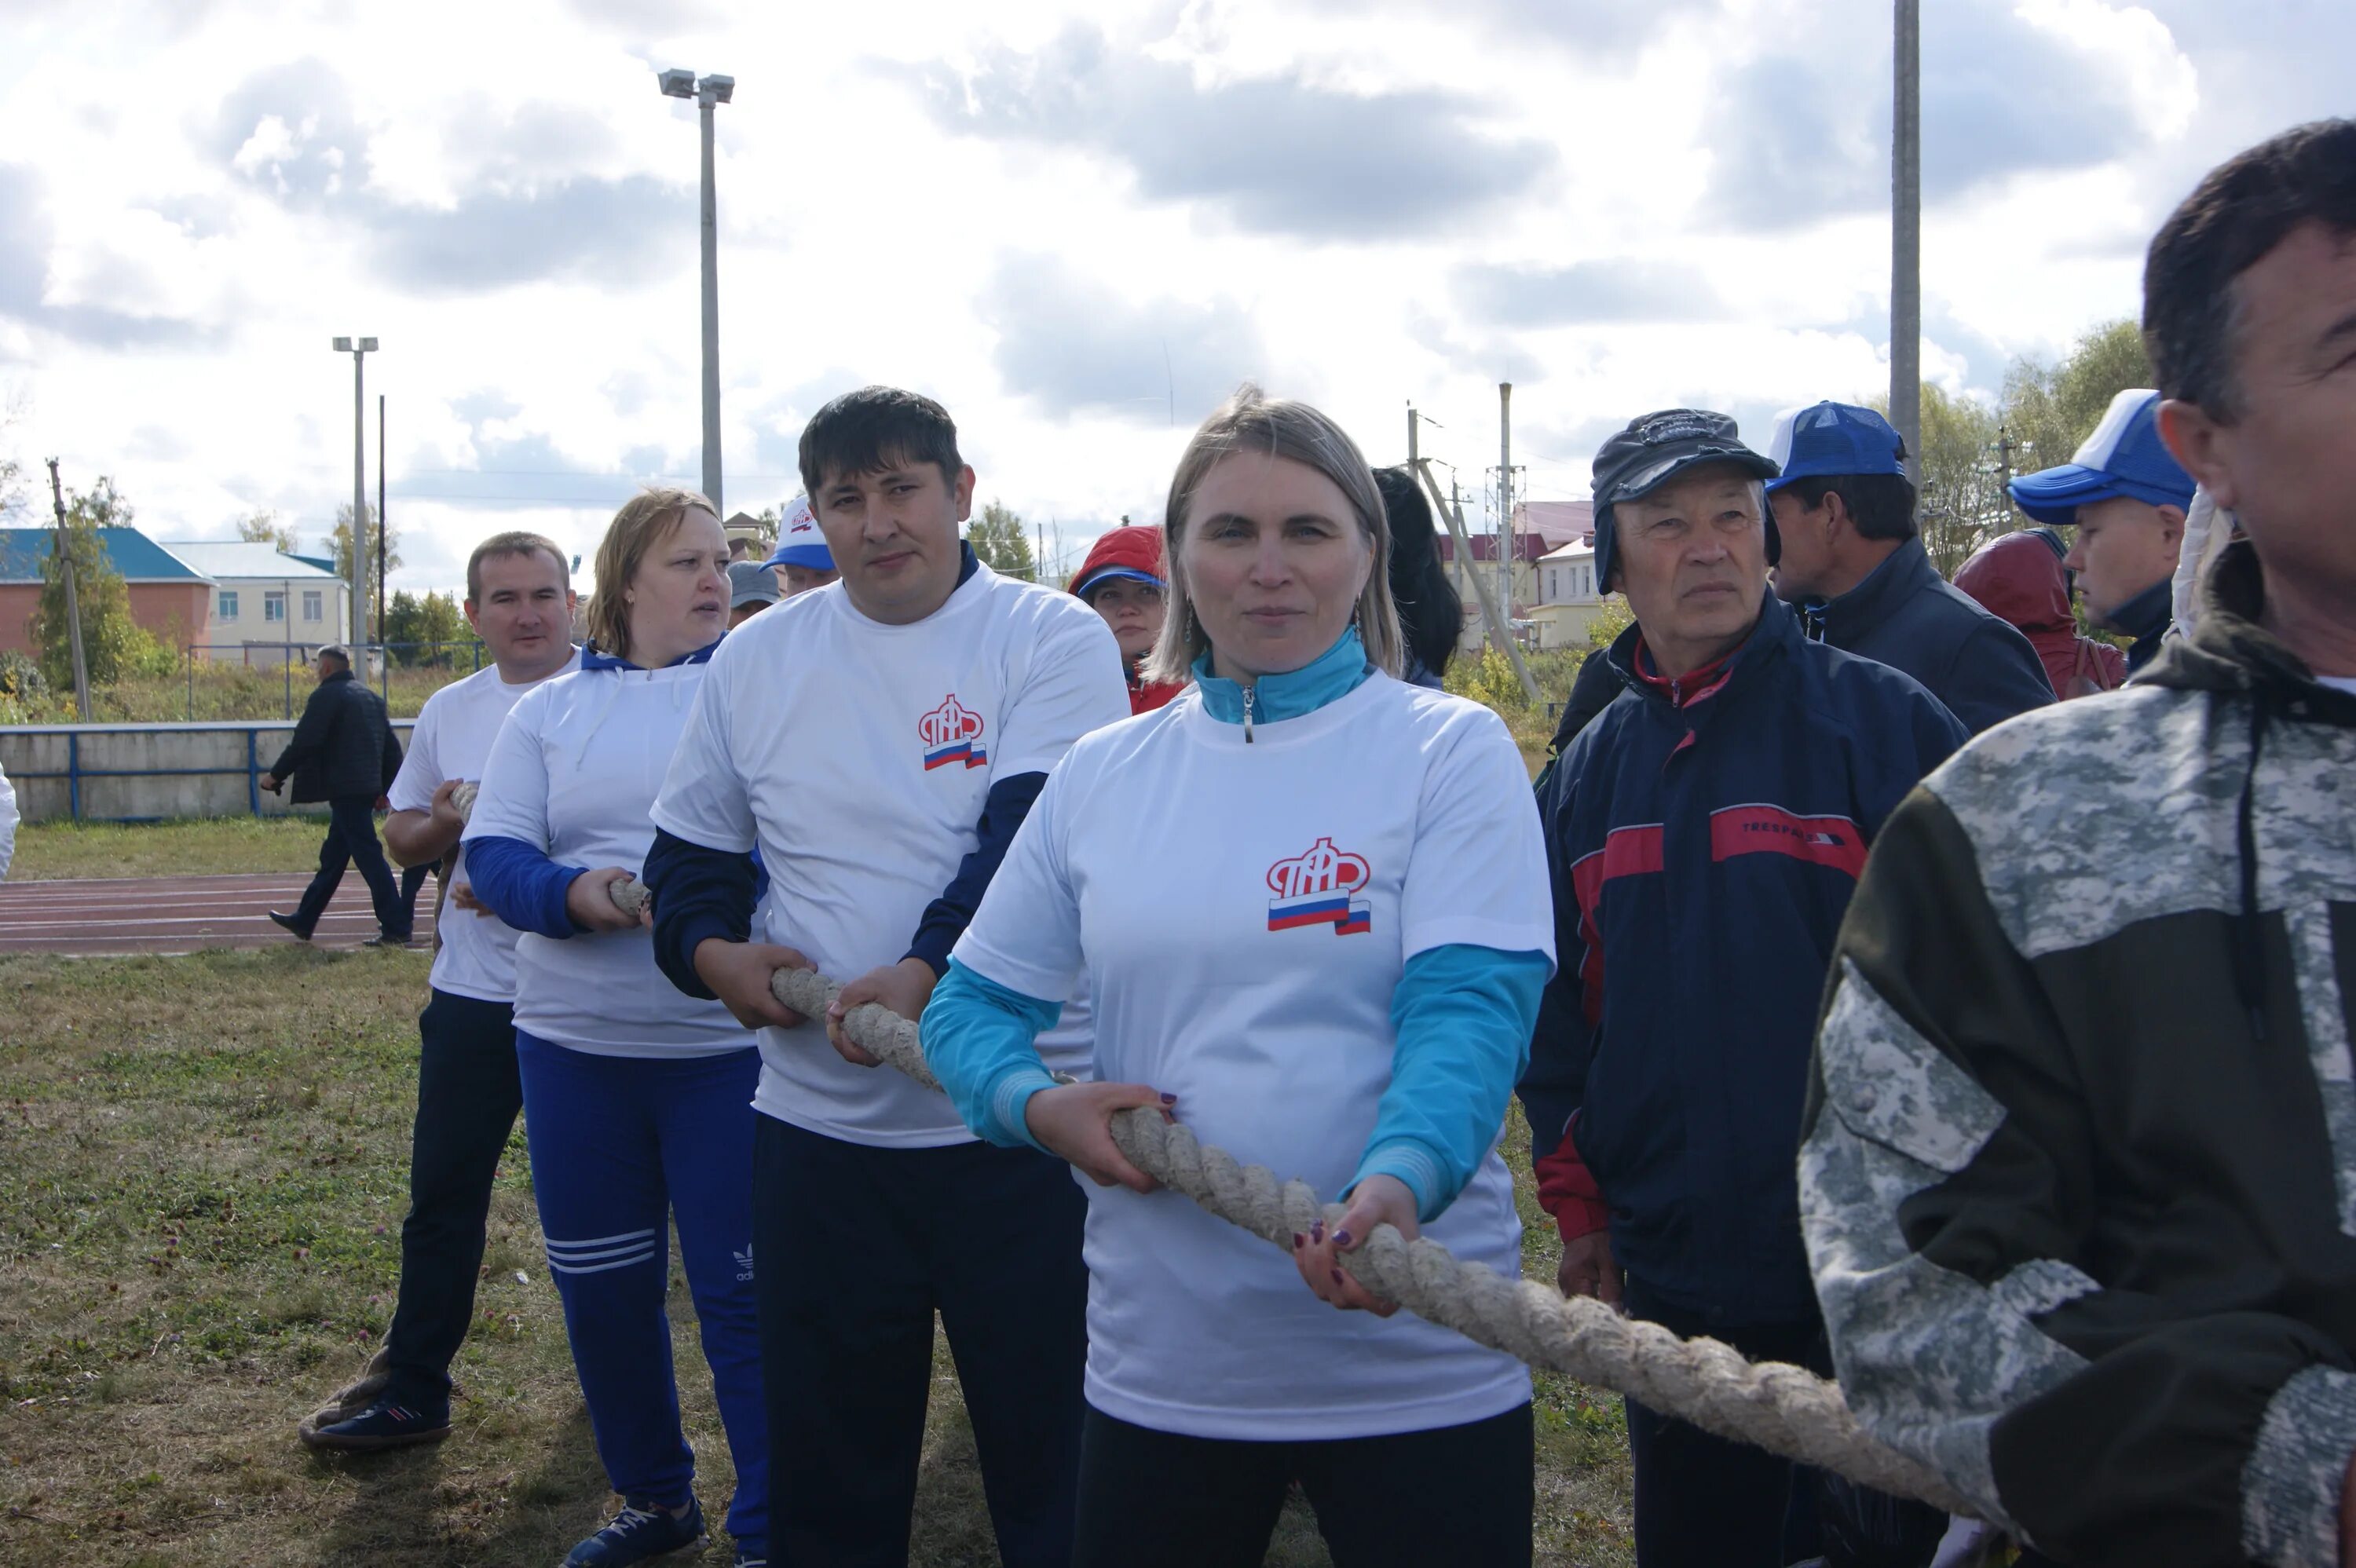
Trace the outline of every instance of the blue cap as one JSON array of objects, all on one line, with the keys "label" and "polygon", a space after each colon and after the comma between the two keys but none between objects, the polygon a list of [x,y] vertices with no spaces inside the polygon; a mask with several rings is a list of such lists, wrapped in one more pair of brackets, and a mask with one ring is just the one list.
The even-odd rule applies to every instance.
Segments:
[{"label": "blue cap", "polygon": [[2008,490],[2021,512],[2041,523],[2071,524],[2082,505],[2124,496],[2149,504],[2189,509],[2197,485],[2167,448],[2157,427],[2157,412],[2162,395],[2154,389],[2128,389],[2115,395],[2100,423],[2067,464],[2017,478]]},{"label": "blue cap", "polygon": [[836,571],[833,559],[806,497],[797,497],[787,509],[780,524],[778,544],[763,565],[766,569],[787,566],[824,571]]},{"label": "blue cap", "polygon": [[1788,410],[1779,414],[1768,451],[1782,473],[1765,485],[1770,494],[1801,478],[1879,475],[1909,477],[1903,439],[1883,415],[1869,408],[1826,400],[1811,406]]}]

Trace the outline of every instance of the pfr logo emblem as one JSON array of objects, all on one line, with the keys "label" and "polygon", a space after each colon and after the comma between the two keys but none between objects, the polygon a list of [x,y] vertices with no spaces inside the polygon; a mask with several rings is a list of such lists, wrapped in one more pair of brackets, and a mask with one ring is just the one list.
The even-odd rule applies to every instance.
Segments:
[{"label": "pfr logo emblem", "polygon": [[986,766],[988,758],[981,739],[986,726],[981,716],[965,708],[952,693],[937,708],[925,715],[917,723],[926,771],[961,762],[968,769]]},{"label": "pfr logo emblem", "polygon": [[1267,886],[1277,895],[1269,904],[1268,929],[1272,932],[1313,925],[1331,925],[1337,936],[1371,931],[1371,904],[1362,894],[1370,879],[1370,866],[1362,856],[1336,849],[1329,837],[1321,837],[1308,851],[1298,857],[1275,863],[1267,873]]}]

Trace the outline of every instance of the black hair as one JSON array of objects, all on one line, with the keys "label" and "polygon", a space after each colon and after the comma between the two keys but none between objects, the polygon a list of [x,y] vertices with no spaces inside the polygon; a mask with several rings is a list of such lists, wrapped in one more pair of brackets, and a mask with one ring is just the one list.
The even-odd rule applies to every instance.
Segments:
[{"label": "black hair", "polygon": [[2161,227],[2149,247],[2144,278],[2144,337],[2163,395],[2193,402],[2222,421],[2235,417],[2239,395],[2233,373],[2234,280],[2306,222],[2320,223],[2338,239],[2356,235],[2356,120],[2338,119],[2303,124],[2244,152],[2211,171]]},{"label": "black hair", "polygon": [[1827,495],[1839,493],[1861,539],[1903,541],[1917,533],[1915,516],[1916,490],[1912,481],[1901,475],[1821,475],[1794,480],[1785,488],[1797,496],[1805,511],[1819,509]]},{"label": "black hair", "polygon": [[1390,538],[1387,574],[1408,654],[1436,677],[1443,674],[1457,648],[1463,628],[1462,603],[1440,561],[1434,517],[1412,471],[1404,466],[1373,470],[1385,509]]},{"label": "black hair", "polygon": [[875,474],[899,464],[931,463],[939,468],[947,483],[953,486],[965,465],[958,449],[955,422],[940,403],[917,393],[877,384],[841,395],[825,404],[809,421],[799,440],[798,464],[805,490],[816,507],[825,480]]}]

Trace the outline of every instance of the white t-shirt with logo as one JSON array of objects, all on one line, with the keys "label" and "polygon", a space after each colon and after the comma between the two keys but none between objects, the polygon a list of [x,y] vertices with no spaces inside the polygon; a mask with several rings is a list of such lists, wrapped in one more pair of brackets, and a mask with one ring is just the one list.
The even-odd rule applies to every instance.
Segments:
[{"label": "white t-shirt with logo", "polygon": [[[486,667],[429,696],[411,732],[409,747],[387,797],[393,811],[430,811],[436,790],[448,780],[478,782],[502,721],[518,699],[545,680],[579,668],[577,649],[561,669],[541,680],[511,685],[502,680],[496,666]],[[515,994],[515,932],[492,914],[467,910],[445,900],[436,921],[441,941],[432,965],[430,983],[433,988],[487,1002],[512,1003]],[[452,891],[466,884],[463,848],[454,846],[444,875]]]},{"label": "white t-shirt with logo", "polygon": [[[594,869],[618,866],[637,876],[655,836],[648,812],[708,668],[695,663],[656,669],[585,669],[556,678],[528,693],[514,705],[493,746],[465,840],[500,835],[541,848],[555,862]],[[633,1057],[701,1056],[748,1048],[751,1034],[719,1004],[680,995],[654,962],[651,930],[636,927],[558,939],[526,931],[517,941],[516,1025],[535,1037],[592,1054]]]},{"label": "white t-shirt with logo", "polygon": [[[981,566],[927,619],[890,626],[863,616],[839,583],[798,596],[742,624],[723,642],[653,812],[657,825],[692,844],[740,853],[758,846],[771,884],[756,938],[796,948],[828,976],[845,982],[905,956],[921,918],[978,845],[977,827],[993,781],[1053,769],[1079,736],[1127,717],[1130,706],[1117,647],[1103,621],[1077,598],[997,575]],[[891,1071],[847,1064],[826,1040],[821,1021],[760,1031],[763,1065],[755,1104],[761,1113],[829,1136],[875,1147],[933,1147],[971,1140],[947,1097]],[[1089,1050],[1086,1008],[1074,1005],[1041,1044],[1052,1065],[1084,1065]]]},{"label": "white t-shirt with logo", "polygon": [[[1244,732],[1205,713],[1199,691],[1082,741],[1051,779],[955,955],[981,976],[1032,997],[1060,998],[1084,978],[1095,1008],[1095,1076],[1175,1093],[1175,1115],[1206,1142],[1336,1198],[1355,1173],[1391,1077],[1393,994],[1408,957],[1449,944],[1552,954],[1553,923],[1538,819],[1522,758],[1500,720],[1477,705],[1376,675],[1322,709]],[[1523,1365],[1419,1317],[1340,1312],[1309,1292],[1290,1256],[1174,1193],[1090,1186],[1086,1252],[1090,1273],[1087,1398],[1107,1414],[1159,1431],[1227,1439],[1321,1439],[1386,1435],[1483,1420],[1530,1397]],[[1494,1147],[1461,1197],[1422,1232],[1464,1257],[1517,1276],[1520,1232],[1510,1175]]]}]

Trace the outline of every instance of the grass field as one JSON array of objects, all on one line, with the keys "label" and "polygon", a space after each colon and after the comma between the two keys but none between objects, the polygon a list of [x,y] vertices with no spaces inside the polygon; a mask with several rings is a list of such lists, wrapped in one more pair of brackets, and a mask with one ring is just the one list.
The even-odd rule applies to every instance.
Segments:
[{"label": "grass field", "polygon": [[[424,954],[324,952],[293,944],[260,952],[126,960],[0,959],[0,1562],[83,1568],[207,1564],[552,1564],[609,1509],[542,1258],[520,1128],[498,1177],[477,1326],[458,1361],[454,1436],[441,1446],[365,1458],[312,1456],[295,1442],[293,1424],[359,1368],[386,1328],[395,1289]],[[1601,1568],[1630,1563],[1625,1445],[1617,1402],[1542,1376],[1537,1407],[1539,1560]],[[945,1355],[938,1362],[913,1561],[928,1568],[994,1563],[968,1429]],[[729,1492],[731,1468],[674,1264],[675,1348],[704,1503],[716,1520]],[[177,829],[134,829],[127,844],[29,829],[33,869],[145,864]],[[1269,1563],[1300,1566],[1326,1561],[1311,1518],[1290,1509]],[[1533,1225],[1526,1264],[1538,1278],[1553,1275],[1550,1227]],[[262,844],[292,853],[300,837],[273,823]],[[704,1563],[729,1560],[717,1537]]]},{"label": "grass field", "polygon": [[8,875],[11,881],[83,878],[120,878],[308,871],[316,868],[326,825],[323,816],[239,817],[131,825],[50,822],[21,826]]}]

